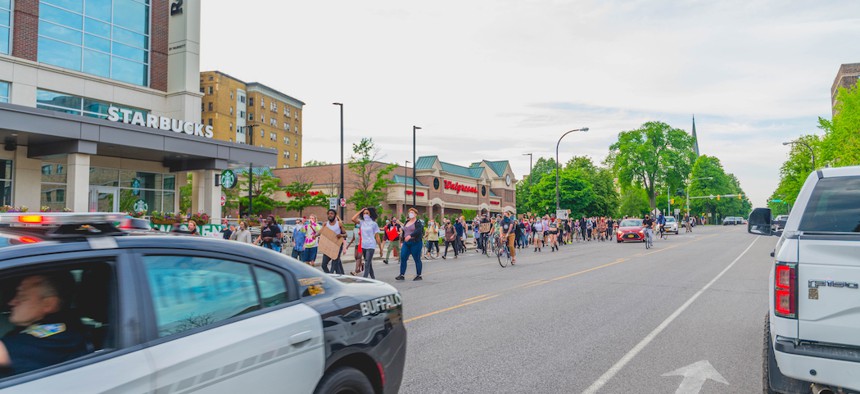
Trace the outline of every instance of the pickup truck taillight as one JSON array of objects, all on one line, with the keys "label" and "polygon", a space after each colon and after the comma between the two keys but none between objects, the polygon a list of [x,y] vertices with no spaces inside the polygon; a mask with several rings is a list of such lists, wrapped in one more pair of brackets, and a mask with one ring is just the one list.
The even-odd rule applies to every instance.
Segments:
[{"label": "pickup truck taillight", "polygon": [[796,265],[787,263],[777,262],[775,273],[775,282],[774,303],[775,313],[778,317],[797,319],[797,280]]}]

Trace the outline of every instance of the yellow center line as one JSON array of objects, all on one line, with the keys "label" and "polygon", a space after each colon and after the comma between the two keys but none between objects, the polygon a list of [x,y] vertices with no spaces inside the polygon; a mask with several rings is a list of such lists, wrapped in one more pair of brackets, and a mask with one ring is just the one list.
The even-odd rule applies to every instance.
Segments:
[{"label": "yellow center line", "polygon": [[466,302],[446,308],[435,311],[408,319],[404,320],[404,323],[409,323],[413,321],[428,317],[449,311],[460,308],[480,302],[486,301],[493,298],[500,296],[498,294],[492,296],[468,302]]},{"label": "yellow center line", "polygon": [[490,295],[492,293],[489,293],[485,294],[469,298],[463,300],[462,302],[466,302],[477,299],[486,297]]}]

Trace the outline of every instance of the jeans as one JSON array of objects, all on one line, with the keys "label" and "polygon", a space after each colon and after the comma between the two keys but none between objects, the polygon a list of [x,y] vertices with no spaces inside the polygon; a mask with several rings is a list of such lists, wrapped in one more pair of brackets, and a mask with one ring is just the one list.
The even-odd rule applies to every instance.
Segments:
[{"label": "jeans", "polygon": [[291,256],[292,258],[296,259],[300,259],[301,255],[302,255],[303,251],[295,249],[292,249]]},{"label": "jeans", "polygon": [[416,269],[416,274],[420,277],[422,270],[421,254],[422,246],[422,242],[418,241],[413,242],[404,242],[401,248],[400,259],[400,276],[404,275],[406,271],[408,257],[411,255],[415,263]]},{"label": "jeans", "polygon": [[453,248],[455,257],[458,256],[458,251],[456,245],[456,240],[454,241],[445,241],[445,250],[443,254],[443,256],[447,256],[447,254],[449,246]]},{"label": "jeans", "polygon": [[372,265],[372,261],[375,249],[362,249],[362,251],[364,262],[364,272],[363,276],[366,278],[369,277],[375,280],[375,276]]},{"label": "jeans", "polygon": [[[328,255],[323,255],[322,260],[322,268],[325,273],[332,273],[344,275],[344,272],[341,258],[342,248],[341,248],[338,255],[336,259],[331,259]],[[330,271],[328,265],[331,261],[331,269]]]},{"label": "jeans", "polygon": [[438,241],[431,240],[427,240],[427,253],[428,255],[432,255],[434,248],[438,256],[439,252],[439,248]]},{"label": "jeans", "polygon": [[399,239],[394,241],[390,241],[387,243],[388,247],[386,249],[385,260],[387,261],[392,251],[400,248],[400,243]]}]

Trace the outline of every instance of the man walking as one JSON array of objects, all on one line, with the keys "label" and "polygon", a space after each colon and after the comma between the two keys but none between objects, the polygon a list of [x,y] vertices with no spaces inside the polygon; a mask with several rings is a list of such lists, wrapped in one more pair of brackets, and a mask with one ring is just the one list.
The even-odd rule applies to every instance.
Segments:
[{"label": "man walking", "polygon": [[299,260],[304,250],[305,238],[305,234],[302,230],[304,226],[304,218],[298,218],[292,232],[292,239],[293,245],[291,255],[291,257]]}]

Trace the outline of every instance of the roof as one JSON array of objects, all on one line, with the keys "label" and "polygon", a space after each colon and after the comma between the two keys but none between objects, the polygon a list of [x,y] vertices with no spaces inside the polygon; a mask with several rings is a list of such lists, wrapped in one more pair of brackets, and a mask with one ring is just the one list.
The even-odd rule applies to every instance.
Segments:
[{"label": "roof", "polygon": [[[413,179],[412,177],[406,177],[398,175],[394,175],[393,180],[394,184],[399,184],[412,185]],[[428,187],[422,183],[421,182],[416,180],[415,182],[415,186]]]},{"label": "roof", "polygon": [[507,169],[509,165],[509,161],[505,160],[503,161],[486,161],[486,162],[489,166],[498,176],[502,176],[505,172]]},{"label": "roof", "polygon": [[209,71],[203,71],[199,74],[216,73],[239,82],[245,85],[247,90],[254,89],[270,96],[275,97],[296,107],[300,108],[306,104],[302,101],[290,96],[259,82],[246,82],[243,80],[218,70],[213,70]]},{"label": "roof", "polygon": [[476,167],[466,167],[449,163],[444,162],[440,162],[443,171],[448,173],[462,176],[466,177],[477,178],[481,177],[484,168]]},{"label": "roof", "polygon": [[415,166],[416,170],[429,169],[434,165],[437,160],[438,162],[438,156],[423,156],[418,158]]}]

